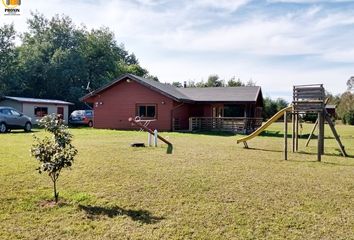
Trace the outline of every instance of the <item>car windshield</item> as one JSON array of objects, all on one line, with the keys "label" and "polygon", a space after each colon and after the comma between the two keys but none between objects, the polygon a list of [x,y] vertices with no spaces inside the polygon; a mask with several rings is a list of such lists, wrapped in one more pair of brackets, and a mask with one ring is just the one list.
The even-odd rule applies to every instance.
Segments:
[{"label": "car windshield", "polygon": [[82,116],[86,113],[85,112],[84,110],[76,110],[72,112],[71,115],[72,116]]},{"label": "car windshield", "polygon": [[88,116],[92,116],[93,114],[94,113],[90,110],[86,110],[86,115]]}]

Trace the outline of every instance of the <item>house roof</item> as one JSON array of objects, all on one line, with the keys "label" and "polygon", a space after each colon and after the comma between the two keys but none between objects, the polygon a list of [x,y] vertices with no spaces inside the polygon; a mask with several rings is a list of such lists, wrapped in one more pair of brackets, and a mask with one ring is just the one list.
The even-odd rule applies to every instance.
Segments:
[{"label": "house roof", "polygon": [[212,102],[210,101],[217,102],[256,102],[259,94],[261,90],[261,88],[257,86],[253,87],[219,87],[197,88],[183,88],[177,89],[185,95],[190,99],[196,102]]},{"label": "house roof", "polygon": [[336,107],[336,105],[332,105],[328,104],[326,105],[326,109],[335,109]]},{"label": "house roof", "polygon": [[3,96],[2,99],[12,100],[14,101],[26,103],[32,103],[49,104],[66,105],[74,105],[73,103],[59,100],[47,99],[28,98],[21,97]]},{"label": "house roof", "polygon": [[124,75],[102,87],[80,98],[80,101],[85,101],[85,99],[89,98],[98,94],[120,82],[123,80],[130,79],[139,83],[149,88],[159,92],[164,95],[174,99],[175,100],[179,101],[184,100],[188,100],[188,98],[180,92],[179,92],[177,88],[173,86],[168,84],[164,84],[150,79],[147,79],[133,75],[134,74],[124,74]]},{"label": "house roof", "polygon": [[178,88],[172,85],[168,84],[161,83],[153,80],[147,79],[130,74],[126,74],[104,86],[79,99],[84,102],[87,99],[100,93],[116,84],[121,81],[126,79],[130,79],[139,83],[162,94],[171,98],[177,101],[186,102],[256,102],[258,97],[261,92],[261,88],[257,86],[253,87],[221,87],[199,88]]}]

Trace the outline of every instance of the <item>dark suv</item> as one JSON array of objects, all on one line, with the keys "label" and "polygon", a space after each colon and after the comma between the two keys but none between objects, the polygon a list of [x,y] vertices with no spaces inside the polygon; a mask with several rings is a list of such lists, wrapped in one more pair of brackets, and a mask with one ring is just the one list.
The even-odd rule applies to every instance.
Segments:
[{"label": "dark suv", "polygon": [[76,110],[72,112],[69,118],[69,124],[74,125],[86,125],[90,127],[93,127],[93,125],[94,111],[92,110]]},{"label": "dark suv", "polygon": [[25,115],[10,107],[0,107],[0,133],[10,132],[12,128],[13,129],[23,129],[27,132],[31,131],[32,126],[31,119],[31,118]]}]

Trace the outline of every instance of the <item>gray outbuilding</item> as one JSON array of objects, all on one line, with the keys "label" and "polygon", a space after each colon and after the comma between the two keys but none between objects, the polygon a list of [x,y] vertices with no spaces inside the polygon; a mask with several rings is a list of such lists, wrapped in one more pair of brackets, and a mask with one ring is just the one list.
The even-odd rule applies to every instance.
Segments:
[{"label": "gray outbuilding", "polygon": [[68,124],[69,109],[69,105],[75,105],[69,102],[58,100],[46,99],[28,98],[18,97],[4,96],[0,98],[0,106],[6,106],[11,107],[28,116],[32,118],[32,124],[36,124],[39,119],[48,114],[52,114],[53,113],[62,115],[64,121]]}]

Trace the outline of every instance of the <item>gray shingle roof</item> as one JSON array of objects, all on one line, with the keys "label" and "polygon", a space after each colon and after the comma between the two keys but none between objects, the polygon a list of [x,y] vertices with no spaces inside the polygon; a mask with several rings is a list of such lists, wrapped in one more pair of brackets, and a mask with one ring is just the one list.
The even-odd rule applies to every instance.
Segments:
[{"label": "gray shingle roof", "polygon": [[49,104],[69,105],[73,105],[75,104],[68,102],[59,100],[47,99],[43,99],[31,98],[17,97],[5,96],[1,98],[15,101],[20,102],[34,103]]},{"label": "gray shingle roof", "polygon": [[327,104],[326,107],[326,109],[335,109],[336,107],[336,105]]},{"label": "gray shingle roof", "polygon": [[101,92],[115,84],[123,80],[128,78],[137,82],[143,85],[175,100],[183,102],[255,102],[261,92],[261,88],[257,86],[255,87],[222,87],[200,88],[178,88],[169,84],[161,83],[153,80],[147,79],[130,74],[125,74],[119,78],[87,95],[86,95],[80,99],[82,101]]},{"label": "gray shingle roof", "polygon": [[255,86],[257,87],[219,87],[197,88],[181,88],[178,90],[185,95],[190,99],[197,102],[253,102],[257,101],[258,96],[260,92],[261,87]]}]

